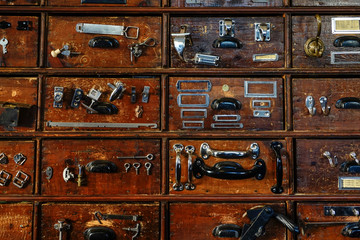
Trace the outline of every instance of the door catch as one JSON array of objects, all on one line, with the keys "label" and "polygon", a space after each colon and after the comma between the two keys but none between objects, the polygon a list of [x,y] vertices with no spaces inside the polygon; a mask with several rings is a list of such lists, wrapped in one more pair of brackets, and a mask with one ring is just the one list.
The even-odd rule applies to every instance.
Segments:
[{"label": "door catch", "polygon": [[316,113],[316,108],[313,106],[315,105],[314,98],[311,96],[307,96],[305,102],[305,104],[311,116],[314,116]]}]

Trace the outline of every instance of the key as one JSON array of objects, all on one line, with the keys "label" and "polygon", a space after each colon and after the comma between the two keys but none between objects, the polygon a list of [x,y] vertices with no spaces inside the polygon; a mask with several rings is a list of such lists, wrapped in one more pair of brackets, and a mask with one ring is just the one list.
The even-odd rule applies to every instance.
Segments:
[{"label": "key", "polygon": [[148,154],[145,156],[121,156],[116,158],[119,159],[146,159],[150,161],[154,159],[154,155],[152,154]]},{"label": "key", "polygon": [[139,175],[139,168],[141,167],[141,163],[137,162],[136,161],[133,165],[135,169],[136,173],[136,175]]},{"label": "key", "polygon": [[6,45],[7,47],[8,41],[4,36],[0,41],[0,45],[2,45],[3,50],[3,54],[6,54],[7,52]]},{"label": "key", "polygon": [[124,166],[126,173],[128,172],[131,166],[131,164],[129,163],[125,163]]},{"label": "key", "polygon": [[147,175],[151,175],[150,170],[152,166],[153,165],[149,162],[146,162],[145,165],[145,167],[147,171]]}]

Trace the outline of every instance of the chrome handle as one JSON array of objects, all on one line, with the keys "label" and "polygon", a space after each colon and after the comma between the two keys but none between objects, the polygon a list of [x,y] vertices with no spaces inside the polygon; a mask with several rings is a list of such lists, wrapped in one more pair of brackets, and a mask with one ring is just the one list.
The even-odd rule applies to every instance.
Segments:
[{"label": "chrome handle", "polygon": [[193,190],[197,187],[192,183],[192,175],[193,171],[192,160],[192,154],[194,153],[195,149],[195,147],[191,145],[189,145],[185,147],[185,150],[188,155],[188,181],[189,182],[185,183],[185,189],[189,190]]},{"label": "chrome handle", "polygon": [[201,144],[200,149],[201,156],[203,159],[207,159],[211,156],[217,157],[218,158],[229,159],[233,159],[244,158],[249,156],[253,159],[254,159],[258,158],[260,151],[260,149],[257,143],[252,143],[248,148],[246,151],[223,151],[215,150],[211,149],[208,143],[205,142]]},{"label": "chrome handle", "polygon": [[183,189],[183,185],[181,182],[181,153],[184,148],[185,147],[181,144],[175,144],[173,147],[173,148],[176,153],[176,158],[175,175],[176,182],[173,186],[173,189],[176,191],[182,191]]}]

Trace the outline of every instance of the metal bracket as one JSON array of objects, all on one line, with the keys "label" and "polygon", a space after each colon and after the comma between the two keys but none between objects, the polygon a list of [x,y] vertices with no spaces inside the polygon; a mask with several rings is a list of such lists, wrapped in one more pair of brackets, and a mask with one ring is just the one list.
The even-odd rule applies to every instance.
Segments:
[{"label": "metal bracket", "polygon": [[[212,84],[210,80],[178,80],[176,84],[177,91],[180,92],[210,92],[212,87]],[[207,89],[182,89],[181,87],[182,83],[193,83],[201,85],[199,84],[205,83],[207,87],[205,88]]]},{"label": "metal bracket", "polygon": [[150,91],[150,86],[144,86],[144,88],[142,94],[142,102],[144,103],[148,103],[149,99]]},{"label": "metal bracket", "polygon": [[87,105],[83,103],[80,104],[88,110],[88,113],[97,113],[97,111],[92,108],[93,104],[98,101],[98,100],[102,94],[100,91],[93,88],[92,88],[87,95],[91,100],[91,101],[90,105]]},{"label": "metal bracket", "polygon": [[74,108],[78,108],[80,104],[80,102],[83,97],[83,93],[82,89],[78,88],[76,88],[74,92],[73,99],[72,97],[71,107]]},{"label": "metal bracket", "polygon": [[[277,82],[275,81],[244,81],[244,97],[255,98],[266,98],[264,97],[273,98],[277,98]],[[250,85],[263,85],[265,84],[272,85],[272,92],[267,92],[269,93],[263,92],[251,92],[249,91]]]},{"label": "metal bracket", "polygon": [[15,163],[19,165],[23,165],[27,159],[28,158],[21,153],[17,153],[19,154],[14,155],[14,159]]},{"label": "metal bracket", "polygon": [[54,89],[54,96],[53,107],[56,108],[62,108],[63,104],[63,92],[64,88],[63,87],[59,87],[55,86]]},{"label": "metal bracket", "polygon": [[196,53],[195,58],[195,64],[201,64],[205,65],[218,66],[220,61],[220,57],[219,56],[209,55],[204,54]]},{"label": "metal bracket", "polygon": [[131,88],[131,95],[130,100],[131,98],[131,103],[136,103],[137,99],[136,94],[136,88],[137,87],[133,86]]},{"label": "metal bracket", "polygon": [[268,118],[271,117],[271,114],[269,110],[254,110],[253,112],[253,116],[256,117]]},{"label": "metal bracket", "polygon": [[192,41],[190,35],[190,33],[186,33],[187,27],[184,25],[183,24],[180,28],[180,32],[178,33],[172,33],[171,36],[172,36],[175,49],[178,55],[183,61],[187,62],[184,57],[183,55],[186,45],[188,45],[192,46]]},{"label": "metal bracket", "polygon": [[111,102],[117,99],[121,99],[126,89],[121,81],[117,81],[115,84],[115,87],[113,84],[109,83],[106,84],[113,90],[109,98],[110,103]]},{"label": "metal bracket", "polygon": [[0,164],[7,164],[8,162],[8,158],[5,153],[0,153]]},{"label": "metal bracket", "polygon": [[6,170],[1,170],[0,173],[0,186],[7,186],[9,183],[11,178],[11,174],[5,171]]},{"label": "metal bracket", "polygon": [[316,113],[316,108],[314,107],[315,103],[314,98],[311,96],[307,96],[305,102],[306,107],[308,110],[311,116],[314,116]]},{"label": "metal bracket", "polygon": [[140,229],[141,231],[140,226],[140,225],[138,222],[134,228],[129,228],[131,227],[127,228],[123,228],[123,230],[135,232],[136,233],[132,236],[132,240],[133,240],[140,235]]},{"label": "metal bracket", "polygon": [[271,108],[271,101],[269,100],[252,100],[252,108]]},{"label": "metal bracket", "polygon": [[224,19],[219,21],[219,36],[222,37],[226,36],[233,37],[235,36],[235,31],[234,24],[235,26],[235,21],[231,19]]},{"label": "metal bracket", "polygon": [[319,99],[322,111],[325,116],[328,116],[330,112],[331,107],[329,106],[327,106],[327,98],[325,96],[321,96]]},{"label": "metal bracket", "polygon": [[[138,39],[139,33],[139,27],[131,26],[126,26],[128,27],[122,26],[113,25],[99,24],[79,23],[77,23],[75,28],[77,32],[82,33],[98,34],[111,35],[117,35],[124,36],[129,39]],[[127,32],[131,29],[135,29],[136,31],[135,35],[133,36],[129,36]]]},{"label": "metal bracket", "polygon": [[17,187],[19,188],[23,188],[29,180],[30,176],[23,172],[24,171],[19,170],[13,180],[13,184]]},{"label": "metal bracket", "polygon": [[255,23],[255,41],[260,42],[266,42],[270,41],[270,37],[271,25],[270,23]]},{"label": "metal bracket", "polygon": [[45,171],[47,181],[48,180],[50,180],[52,178],[53,174],[53,168],[49,166],[50,167],[47,167]]},{"label": "metal bracket", "polygon": [[[208,107],[210,103],[210,99],[208,94],[179,94],[177,97],[177,103],[179,107]],[[200,96],[201,97],[205,97],[205,101],[204,103],[188,104],[184,104],[182,103],[182,99],[184,96],[193,97],[197,97],[198,100]]]}]

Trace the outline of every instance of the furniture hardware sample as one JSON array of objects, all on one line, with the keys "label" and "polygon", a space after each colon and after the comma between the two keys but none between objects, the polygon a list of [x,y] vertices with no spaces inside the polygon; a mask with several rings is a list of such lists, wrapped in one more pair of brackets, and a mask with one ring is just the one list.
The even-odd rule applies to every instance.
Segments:
[{"label": "furniture hardware sample", "polygon": [[193,121],[183,120],[182,123],[182,129],[203,129],[204,127],[204,122],[203,120],[197,121]]},{"label": "furniture hardware sample", "polygon": [[329,151],[324,151],[326,152],[323,152],[322,156],[323,156],[328,160],[331,167],[336,167],[338,163],[337,156],[334,156],[332,159],[331,154]]},{"label": "furniture hardware sample", "polygon": [[8,164],[9,160],[8,162],[8,158],[6,154],[4,153],[0,153],[0,164]]},{"label": "furniture hardware sample", "polygon": [[328,116],[330,112],[331,107],[327,105],[327,97],[323,96],[322,95],[319,99],[322,111],[322,113],[326,116]]},{"label": "furniture hardware sample", "polygon": [[185,183],[185,189],[189,190],[193,190],[197,187],[193,184],[192,179],[193,168],[192,157],[193,152],[194,154],[195,148],[195,147],[191,145],[187,145],[186,147],[185,145],[185,152],[187,153],[188,157],[188,181],[189,182]]},{"label": "furniture hardware sample", "polygon": [[110,161],[104,160],[94,160],[96,161],[89,162],[85,167],[85,168],[88,172],[97,173],[113,173],[117,172],[117,168],[116,164]]},{"label": "furniture hardware sample", "polygon": [[10,131],[14,130],[14,126],[15,127],[19,126],[20,116],[24,115],[30,111],[32,107],[31,105],[18,103],[14,103],[0,102],[0,108],[4,108],[3,109],[0,113],[0,125],[3,126],[5,130]]},{"label": "furniture hardware sample", "polygon": [[254,110],[253,112],[253,116],[256,117],[268,118],[271,117],[271,114],[269,110]]},{"label": "furniture hardware sample", "polygon": [[32,30],[32,22],[30,21],[18,21],[18,25],[17,25],[16,29],[22,31],[28,31]]},{"label": "furniture hardware sample", "polygon": [[307,96],[305,100],[305,105],[309,112],[311,116],[314,116],[316,113],[316,108],[314,107],[315,103],[314,98],[311,96]]},{"label": "furniture hardware sample", "polygon": [[[88,99],[92,102],[81,102],[81,105],[88,110],[87,112],[91,114],[104,114],[109,115],[118,113],[118,109],[114,104],[103,102],[99,102],[98,100],[100,97],[102,93],[98,90],[92,88],[87,95]],[[115,96],[117,96],[118,92],[113,90],[113,94],[115,91]]]},{"label": "furniture hardware sample", "polygon": [[213,236],[223,238],[239,238],[241,234],[242,231],[241,227],[235,224],[222,224],[215,227],[212,232]]},{"label": "furniture hardware sample", "polygon": [[3,54],[6,54],[7,53],[7,49],[6,46],[7,46],[9,41],[4,37],[1,39],[0,40],[0,45],[2,46]]},{"label": "furniture hardware sample", "polygon": [[86,184],[86,180],[85,176],[84,167],[83,165],[78,164],[78,172],[77,181],[78,187],[80,187]]},{"label": "furniture hardware sample", "polygon": [[14,154],[14,159],[15,163],[19,165],[23,165],[27,159],[27,158],[24,154],[20,153],[19,153],[15,155]]},{"label": "furniture hardware sample", "polygon": [[275,184],[272,188],[271,186],[271,191],[274,193],[279,194],[283,193],[282,180],[283,182],[283,164],[282,162],[280,150],[281,150],[283,146],[281,142],[272,142],[270,146],[273,150],[275,154],[276,158],[276,186]]},{"label": "furniture hardware sample", "polygon": [[181,152],[183,151],[184,147],[182,144],[175,144],[174,143],[173,148],[176,154],[175,174],[175,177],[176,181],[173,186],[173,189],[176,191],[182,191],[184,187],[182,183],[181,182]]},{"label": "furniture hardware sample", "polygon": [[[267,98],[265,97],[273,98],[277,98],[277,82],[275,81],[244,81],[244,97],[255,98]],[[250,89],[253,87],[260,86],[263,85],[272,85],[272,87],[271,91],[265,92],[252,92]]]},{"label": "furniture hardware sample", "polygon": [[139,58],[142,54],[146,47],[154,47],[157,43],[157,41],[153,38],[148,38],[143,42],[139,43],[135,43],[128,45],[128,49],[130,50],[130,60],[132,64],[135,62],[136,58]]},{"label": "furniture hardware sample", "polygon": [[331,24],[332,34],[360,34],[360,28],[358,24],[360,17],[332,17],[331,20]]},{"label": "furniture hardware sample", "polygon": [[54,50],[51,51],[50,54],[53,58],[59,57],[59,53],[60,54],[64,56],[67,57],[75,55],[80,55],[80,53],[78,52],[74,52],[70,51],[70,46],[67,44],[65,44],[62,48]]},{"label": "furniture hardware sample", "polygon": [[[207,109],[182,109],[184,108],[180,109],[180,114],[182,119],[187,118],[202,118],[206,119],[207,117]],[[186,114],[189,113],[203,113],[200,115]]]},{"label": "furniture hardware sample", "polygon": [[112,37],[106,36],[97,36],[99,37],[95,37],[91,39],[90,39],[88,43],[89,47],[96,48],[118,48],[120,45],[118,40]]},{"label": "furniture hardware sample", "polygon": [[[178,80],[176,83],[176,88],[178,92],[210,92],[212,88],[212,84],[210,80]],[[191,84],[191,85],[195,84],[195,85],[200,87],[198,88],[183,88],[182,85],[186,85],[187,84]],[[206,85],[206,87],[200,88],[204,85]]]},{"label": "furniture hardware sample", "polygon": [[335,105],[336,108],[341,109],[360,109],[360,98],[354,97],[347,97],[337,100],[337,101]]},{"label": "furniture hardware sample", "polygon": [[62,176],[63,176],[63,180],[66,182],[67,182],[72,179],[74,179],[75,176],[74,173],[72,173],[70,168],[67,166],[68,167],[64,168]]},{"label": "furniture hardware sample", "polygon": [[211,124],[211,128],[216,129],[239,129],[243,128],[243,124],[241,123],[224,123],[216,122],[218,123],[213,123]]},{"label": "furniture hardware sample", "polygon": [[131,88],[131,103],[136,103],[137,99],[136,94],[136,88],[137,87],[133,86]]},{"label": "furniture hardware sample", "polygon": [[360,207],[358,206],[324,206],[324,215],[327,216],[359,216],[360,214]]},{"label": "furniture hardware sample", "polygon": [[333,45],[336,47],[360,47],[360,38],[355,36],[341,36],[343,37],[339,37],[334,40]]},{"label": "furniture hardware sample", "polygon": [[[77,32],[81,33],[102,34],[107,35],[105,34],[111,35],[115,35],[124,36],[129,39],[138,39],[139,33],[139,27],[131,26],[119,26],[115,25],[97,24],[81,23],[77,23],[75,28]],[[133,35],[128,35],[128,31],[132,30],[130,29],[135,29],[136,33]]]},{"label": "furniture hardware sample", "polygon": [[356,223],[350,223],[346,224],[346,225],[342,230],[341,234],[346,237],[355,238],[359,238],[360,236],[360,223],[358,222],[354,222]]},{"label": "furniture hardware sample", "polygon": [[48,127],[71,127],[78,128],[76,127],[95,128],[137,128],[142,127],[157,128],[157,124],[155,123],[105,123],[85,122],[56,122],[48,121],[47,124]]},{"label": "furniture hardware sample", "polygon": [[59,231],[59,240],[64,240],[62,239],[66,240],[62,237],[64,237],[63,234],[64,231],[69,231],[71,229],[71,225],[67,223],[66,223],[65,219],[61,219],[57,221],[59,222],[55,224],[54,227],[55,229]]},{"label": "furniture hardware sample", "polygon": [[255,41],[258,42],[269,42],[271,38],[270,39],[271,24],[269,23],[256,23],[254,24],[255,30]]},{"label": "furniture hardware sample", "polygon": [[242,48],[243,44],[240,40],[234,37],[235,35],[235,21],[231,19],[225,19],[219,21],[219,38],[214,41],[212,45],[215,48]]},{"label": "furniture hardware sample", "polygon": [[127,0],[81,0],[82,5],[84,3],[93,3],[108,4],[126,4],[127,2]]},{"label": "furniture hardware sample", "polygon": [[141,163],[140,162],[137,162],[133,163],[133,166],[136,172],[136,175],[139,175],[139,168],[141,167]]},{"label": "furniture hardware sample", "polygon": [[315,16],[317,23],[317,33],[316,37],[310,38],[305,42],[304,47],[305,52],[307,56],[311,57],[315,57],[319,58],[322,57],[323,53],[325,49],[325,45],[323,41],[320,38],[321,30],[321,26],[322,24],[320,15],[316,14]]},{"label": "furniture hardware sample", "polygon": [[342,172],[355,173],[360,173],[360,162],[355,152],[350,152],[349,157],[354,160],[348,161],[346,161],[341,164],[340,169]]},{"label": "furniture hardware sample", "polygon": [[103,214],[99,211],[96,211],[94,214],[95,219],[100,223],[98,224],[102,224],[101,220],[108,220],[110,219],[115,220],[113,219],[120,220],[130,220],[135,222],[140,220],[141,218],[141,216],[137,215],[130,215],[112,214]]},{"label": "furniture hardware sample", "polygon": [[47,167],[45,171],[47,181],[48,180],[50,180],[52,178],[53,174],[53,168],[49,166],[50,167]]},{"label": "furniture hardware sample", "polygon": [[152,154],[148,154],[144,156],[119,156],[115,157],[118,159],[145,159],[151,161],[154,159],[154,155]]},{"label": "furniture hardware sample", "polygon": [[73,95],[72,102],[71,100],[71,105],[69,105],[73,108],[78,108],[80,104],[81,99],[82,101],[83,95],[84,95],[82,90],[80,88],[76,88]]},{"label": "furniture hardware sample", "polygon": [[20,188],[24,188],[29,181],[30,177],[29,175],[24,172],[20,170],[16,173],[16,174],[13,180],[13,183],[16,187]]},{"label": "furniture hardware sample", "polygon": [[131,228],[132,227],[125,228],[121,228],[124,230],[134,232],[134,235],[132,236],[132,240],[136,239],[140,234],[140,232],[141,228],[139,223],[137,223],[135,227]]},{"label": "furniture hardware sample", "polygon": [[[179,107],[208,107],[210,103],[209,95],[207,94],[188,93],[182,93],[177,96],[177,103]],[[183,98],[190,98],[198,101],[200,102],[196,103],[183,103]],[[203,100],[203,102],[201,102],[198,100]]]},{"label": "furniture hardware sample", "polygon": [[216,114],[213,116],[213,120],[215,121],[226,122],[236,122],[241,120],[241,116],[237,114],[232,114],[226,115],[228,114],[224,114],[218,115],[220,114]]},{"label": "furniture hardware sample", "polygon": [[126,89],[124,85],[121,81],[117,81],[116,83],[115,81],[115,86],[112,84],[111,83],[107,83],[108,86],[113,90],[109,98],[110,103],[111,102],[117,99],[120,99],[123,95]]},{"label": "furniture hardware sample", "polygon": [[279,55],[276,53],[272,53],[274,54],[253,54],[253,58],[252,56],[253,62],[271,62],[278,61],[279,59]]},{"label": "furniture hardware sample", "polygon": [[330,62],[332,64],[346,65],[353,64],[360,64],[360,61],[355,61],[359,58],[360,52],[360,51],[331,51],[330,56],[331,57]]},{"label": "furniture hardware sample", "polygon": [[242,105],[240,101],[234,98],[224,97],[225,98],[215,99],[211,104],[211,108],[214,110],[240,110]]},{"label": "furniture hardware sample", "polygon": [[111,228],[102,226],[95,226],[86,229],[83,234],[85,239],[86,240],[95,240],[99,239],[110,240],[115,240],[116,238],[116,233]]},{"label": "furniture hardware sample", "polygon": [[200,64],[214,66],[218,66],[220,61],[220,57],[218,56],[211,55],[205,54],[196,53],[195,56],[195,62],[196,64]]},{"label": "furniture hardware sample", "polygon": [[4,29],[9,28],[11,27],[11,23],[10,23],[6,21],[1,21],[0,24],[0,29]]},{"label": "furniture hardware sample", "polygon": [[148,176],[152,174],[151,173],[152,163],[151,162],[147,162],[144,164],[145,170],[146,168],[147,174]]},{"label": "furniture hardware sample", "polygon": [[171,33],[171,35],[173,39],[174,46],[177,53],[181,60],[182,60],[186,62],[188,61],[184,58],[184,52],[186,45],[188,45],[192,46],[192,42],[190,34],[186,32],[187,28],[187,26],[183,25],[181,26],[180,27],[180,32],[178,33]]},{"label": "furniture hardware sample", "polygon": [[250,157],[253,159],[257,159],[260,153],[260,149],[258,144],[257,143],[253,143],[248,147],[246,151],[232,151],[234,150],[228,151],[229,150],[223,151],[215,150],[211,149],[208,143],[205,142],[201,144],[200,149],[201,157],[206,160],[207,159],[211,156],[219,158],[228,159],[237,159],[241,158]]},{"label": "furniture hardware sample", "polygon": [[57,86],[55,87],[54,88],[54,96],[53,107],[56,108],[62,108],[63,104],[63,92],[64,88],[63,87],[59,87]]},{"label": "furniture hardware sample", "polygon": [[142,102],[144,103],[148,103],[150,94],[149,91],[150,93],[150,86],[144,86],[144,88],[142,94]]},{"label": "furniture hardware sample", "polygon": [[265,177],[266,171],[266,167],[265,162],[261,159],[256,160],[252,169],[246,170],[239,164],[235,162],[230,161],[218,162],[212,167],[207,166],[202,158],[196,158],[196,159],[193,165],[193,169],[194,177],[198,179],[202,178],[205,175],[213,178],[224,179],[235,180],[253,178],[254,176],[257,180],[261,180]]}]

